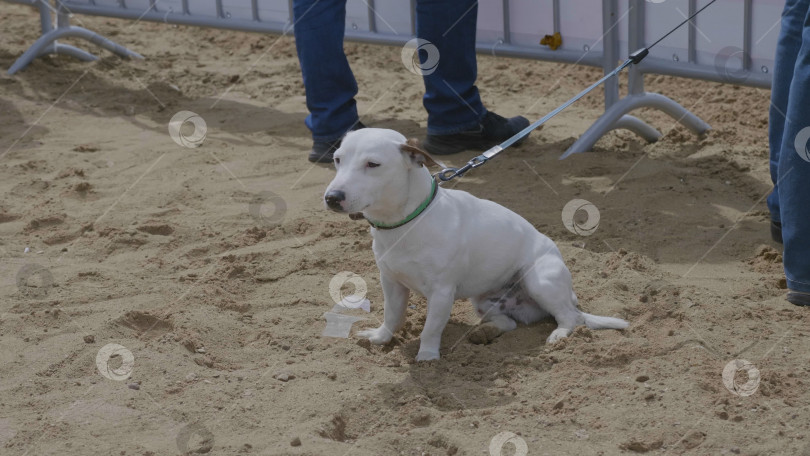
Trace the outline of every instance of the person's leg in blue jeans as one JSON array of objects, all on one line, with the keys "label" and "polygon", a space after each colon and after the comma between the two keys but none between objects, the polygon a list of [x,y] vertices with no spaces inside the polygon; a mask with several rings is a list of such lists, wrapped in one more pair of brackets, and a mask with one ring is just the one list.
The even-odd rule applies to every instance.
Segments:
[{"label": "person's leg in blue jeans", "polygon": [[790,85],[793,75],[796,60],[802,41],[801,31],[805,16],[807,0],[787,0],[785,6],[781,21],[781,29],[777,45],[771,93],[771,103],[769,115],[770,172],[774,187],[773,192],[769,195],[767,200],[772,222],[772,237],[778,242],[782,242],[779,202],[778,173],[779,156],[781,152]]},{"label": "person's leg in blue jeans", "polygon": [[[788,84],[784,123],[777,160],[777,184],[779,217],[781,221],[784,246],[783,259],[789,292],[788,300],[795,304],[810,305],[810,150],[810,55],[810,0],[787,2],[777,54],[777,68],[788,72],[784,67],[793,64],[792,78],[788,81],[774,78],[774,90],[780,93],[786,89],[781,84]],[[789,51],[782,49],[784,42],[795,44],[795,40],[799,40],[801,44],[792,61],[779,61],[790,57]],[[787,16],[797,16],[798,21]],[[776,136],[772,130],[771,141]]]},{"label": "person's leg in blue jeans", "polygon": [[417,36],[434,44],[439,50],[439,61],[434,73],[424,75],[425,91],[423,102],[428,114],[428,135],[443,135],[461,132],[478,127],[481,120],[487,112],[482,103],[475,83],[477,76],[477,64],[475,50],[476,29],[478,2],[474,0],[419,0],[416,5],[417,17]]},{"label": "person's leg in blue jeans", "polygon": [[358,90],[356,82],[344,52],[343,45],[346,9],[346,0],[294,0],[293,7],[295,41],[306,93],[306,101],[309,114],[305,121],[312,134],[314,144],[309,160],[331,162],[331,153],[339,144],[340,139],[348,130],[359,127],[355,98]]},{"label": "person's leg in blue jeans", "polygon": [[[507,119],[484,109],[475,82],[477,75],[475,40],[477,16],[477,0],[417,0],[417,36],[434,44],[440,52],[440,59],[434,73],[424,76],[426,91],[423,103],[428,112],[428,139],[424,145],[430,152],[442,154],[454,153],[467,149],[485,149],[510,137],[529,125],[529,121],[521,116]],[[340,139],[348,130],[364,127],[359,121],[354,97],[357,92],[357,85],[343,50],[346,0],[293,0],[296,45],[306,91],[307,106],[310,113],[306,122],[313,135],[313,148],[309,156],[310,161],[331,162],[333,152],[340,144]]]},{"label": "person's leg in blue jeans", "polygon": [[[417,37],[431,42],[439,50],[439,60],[434,72],[424,75],[425,92],[423,103],[428,113],[428,137],[424,144],[429,152],[437,154],[448,154],[467,149],[485,149],[510,137],[530,124],[524,117],[506,119],[488,111],[482,104],[475,82],[477,77],[477,66],[475,50],[476,29],[478,6],[477,0],[417,0],[416,14]],[[420,51],[420,60],[423,64],[428,57],[424,51]]]}]

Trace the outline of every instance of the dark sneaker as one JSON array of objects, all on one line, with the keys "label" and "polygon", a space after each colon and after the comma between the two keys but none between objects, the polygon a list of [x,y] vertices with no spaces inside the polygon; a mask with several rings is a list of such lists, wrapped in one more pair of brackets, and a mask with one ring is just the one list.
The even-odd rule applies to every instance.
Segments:
[{"label": "dark sneaker", "polygon": [[783,242],[782,231],[782,227],[780,222],[775,221],[771,220],[770,230],[771,236],[774,241],[780,244],[784,243]]},{"label": "dark sneaker", "polygon": [[810,306],[810,293],[805,292],[793,291],[788,291],[787,300],[791,303],[798,306]]},{"label": "dark sneaker", "polygon": [[796,291],[788,290],[788,295],[787,299],[789,303],[798,306],[810,306],[810,293],[806,293],[802,291]]},{"label": "dark sneaker", "polygon": [[[447,155],[456,153],[466,150],[485,150],[506,140],[530,125],[529,120],[521,116],[514,117],[507,119],[493,112],[487,112],[478,129],[449,135],[428,135],[422,146],[430,153],[436,155]],[[525,138],[525,137],[514,144],[519,145]]]},{"label": "dark sneaker", "polygon": [[[333,154],[341,145],[342,138],[338,139],[333,141],[314,141],[312,149],[309,154],[308,159],[310,162],[317,163],[333,163]],[[350,131],[352,131],[365,128],[365,125],[358,121],[351,129]]]}]

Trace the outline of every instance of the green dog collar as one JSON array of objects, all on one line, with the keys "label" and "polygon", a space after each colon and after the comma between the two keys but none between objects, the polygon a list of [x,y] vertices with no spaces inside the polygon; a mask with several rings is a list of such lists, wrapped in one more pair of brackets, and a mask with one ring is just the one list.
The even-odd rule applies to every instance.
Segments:
[{"label": "green dog collar", "polygon": [[366,219],[372,226],[378,229],[394,229],[403,226],[421,214],[430,204],[434,199],[437,193],[438,187],[436,179],[433,177],[431,192],[429,196],[411,213],[402,220],[392,224],[387,224],[370,220],[371,219]]}]

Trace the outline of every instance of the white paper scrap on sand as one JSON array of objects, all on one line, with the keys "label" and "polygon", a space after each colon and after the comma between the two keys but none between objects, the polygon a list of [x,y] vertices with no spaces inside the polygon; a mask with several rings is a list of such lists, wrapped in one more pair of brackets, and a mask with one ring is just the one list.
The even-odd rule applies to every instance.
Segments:
[{"label": "white paper scrap on sand", "polygon": [[358,321],[365,320],[365,318],[331,312],[327,312],[323,314],[326,319],[327,324],[322,333],[322,337],[327,337],[348,338],[353,324]]},{"label": "white paper scrap on sand", "polygon": [[370,312],[370,300],[353,295],[344,298],[338,303],[333,306],[332,311],[323,313],[327,323],[322,333],[322,337],[329,337],[348,338],[350,334],[352,326],[355,322],[365,320],[366,318],[343,314],[344,311],[352,309],[361,309],[366,312]]}]

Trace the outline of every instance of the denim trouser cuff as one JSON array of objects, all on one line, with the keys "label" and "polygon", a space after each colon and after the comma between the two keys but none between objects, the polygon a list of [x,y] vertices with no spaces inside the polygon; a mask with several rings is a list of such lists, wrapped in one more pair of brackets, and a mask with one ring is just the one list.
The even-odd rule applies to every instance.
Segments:
[{"label": "denim trouser cuff", "polygon": [[789,290],[801,292],[810,293],[810,283],[806,283],[793,280],[787,278],[787,285]]}]

